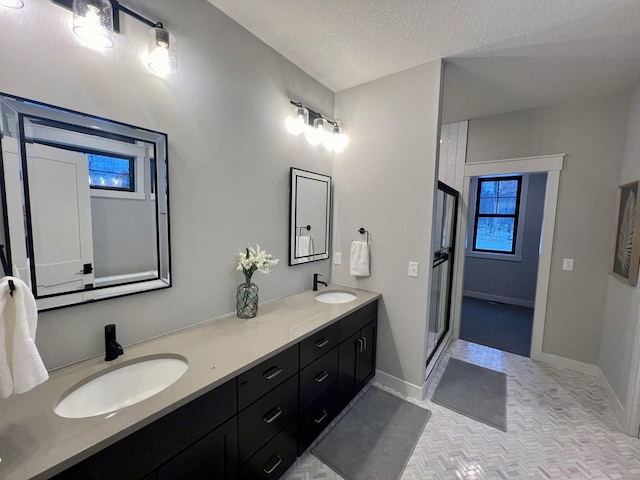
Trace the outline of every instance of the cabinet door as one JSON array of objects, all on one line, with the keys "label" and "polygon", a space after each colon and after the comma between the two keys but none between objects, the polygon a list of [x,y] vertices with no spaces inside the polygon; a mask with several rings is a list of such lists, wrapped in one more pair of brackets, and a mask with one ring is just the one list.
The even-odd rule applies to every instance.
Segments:
[{"label": "cabinet door", "polygon": [[158,471],[158,480],[202,479],[231,480],[237,478],[237,419],[234,417],[162,466]]},{"label": "cabinet door", "polygon": [[357,332],[339,345],[338,395],[338,401],[339,409],[341,409],[352,399],[356,392],[357,371],[356,371],[359,346],[360,332]]},{"label": "cabinet door", "polygon": [[358,369],[357,390],[359,390],[372,378],[375,373],[376,343],[376,323],[372,322],[360,331],[360,339],[362,343],[362,346],[358,355]]}]

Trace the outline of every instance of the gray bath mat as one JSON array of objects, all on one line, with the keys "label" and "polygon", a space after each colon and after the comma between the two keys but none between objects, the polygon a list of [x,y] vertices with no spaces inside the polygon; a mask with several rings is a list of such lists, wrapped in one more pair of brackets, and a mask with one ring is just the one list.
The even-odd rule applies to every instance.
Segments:
[{"label": "gray bath mat", "polygon": [[506,432],[507,431],[506,412],[507,391],[505,374],[456,359],[451,357],[434,392],[431,400],[436,403],[459,413]]},{"label": "gray bath mat", "polygon": [[432,412],[372,386],[312,450],[313,454],[347,480],[397,480],[401,475]]}]

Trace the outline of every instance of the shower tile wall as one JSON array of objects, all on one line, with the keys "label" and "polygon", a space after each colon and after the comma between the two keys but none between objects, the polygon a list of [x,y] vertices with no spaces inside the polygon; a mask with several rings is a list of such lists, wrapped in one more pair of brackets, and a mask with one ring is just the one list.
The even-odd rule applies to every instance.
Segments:
[{"label": "shower tile wall", "polygon": [[455,123],[441,125],[439,160],[439,172],[438,176],[439,180],[454,188],[459,191],[462,191],[464,174],[464,166],[466,159],[466,153],[468,126],[468,121]]}]

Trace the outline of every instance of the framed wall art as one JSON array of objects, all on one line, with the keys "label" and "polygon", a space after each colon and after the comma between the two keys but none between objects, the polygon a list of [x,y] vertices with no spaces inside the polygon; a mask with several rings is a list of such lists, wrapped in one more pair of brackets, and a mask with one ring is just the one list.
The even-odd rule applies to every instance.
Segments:
[{"label": "framed wall art", "polygon": [[619,187],[618,194],[616,228],[611,263],[611,274],[624,283],[631,285],[636,285],[638,280],[638,274],[640,263],[639,233],[638,214],[640,210],[639,186],[640,182],[636,181]]}]

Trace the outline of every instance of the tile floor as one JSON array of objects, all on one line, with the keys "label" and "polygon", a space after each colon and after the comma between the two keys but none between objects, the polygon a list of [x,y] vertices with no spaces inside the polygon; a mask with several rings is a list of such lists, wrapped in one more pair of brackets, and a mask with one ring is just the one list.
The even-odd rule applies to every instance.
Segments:
[{"label": "tile floor", "polygon": [[[415,402],[431,410],[433,414],[421,436],[402,476],[403,480],[454,479],[465,480],[496,479],[640,479],[640,440],[622,434],[616,418],[595,378],[587,375],[534,362],[528,358],[460,340],[453,344],[432,376],[425,401]],[[507,373],[508,379],[508,434],[453,412],[429,401],[449,356]],[[288,471],[283,478],[287,480],[338,480],[342,478],[307,451]]]}]

